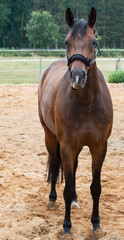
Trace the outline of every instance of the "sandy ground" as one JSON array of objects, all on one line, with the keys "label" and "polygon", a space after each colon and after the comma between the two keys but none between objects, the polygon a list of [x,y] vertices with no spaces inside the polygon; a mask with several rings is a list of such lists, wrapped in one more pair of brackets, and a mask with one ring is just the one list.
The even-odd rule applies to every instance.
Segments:
[{"label": "sandy ground", "polygon": [[[57,209],[53,211],[47,210],[48,198],[50,187],[46,182],[46,170],[47,152],[44,143],[44,133],[39,121],[37,107],[37,85],[0,85],[0,240],[54,240],[58,239],[63,230],[62,226],[64,215],[64,207],[63,192],[64,184],[57,185],[57,191],[58,195],[57,204]],[[124,150],[124,85],[120,84],[111,84],[109,87],[112,97],[114,106],[114,122],[113,131],[110,139],[106,159],[102,171],[102,192],[100,202],[100,206],[101,226],[105,234],[102,240],[119,240],[124,239]],[[72,228],[71,232],[74,240],[92,240],[92,226],[90,220],[92,208],[92,199],[90,194],[91,174],[91,157],[88,148],[84,148],[79,157],[79,166],[77,172],[77,186],[78,202],[80,205],[80,209],[73,209],[71,214],[72,224]]]}]

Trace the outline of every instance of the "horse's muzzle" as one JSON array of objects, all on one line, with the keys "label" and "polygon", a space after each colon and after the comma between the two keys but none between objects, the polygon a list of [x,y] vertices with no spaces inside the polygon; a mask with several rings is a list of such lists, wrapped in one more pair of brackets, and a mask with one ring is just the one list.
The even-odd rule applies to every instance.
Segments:
[{"label": "horse's muzzle", "polygon": [[87,78],[87,75],[85,71],[72,71],[70,72],[71,86],[72,88],[78,90],[85,87],[86,82]]}]

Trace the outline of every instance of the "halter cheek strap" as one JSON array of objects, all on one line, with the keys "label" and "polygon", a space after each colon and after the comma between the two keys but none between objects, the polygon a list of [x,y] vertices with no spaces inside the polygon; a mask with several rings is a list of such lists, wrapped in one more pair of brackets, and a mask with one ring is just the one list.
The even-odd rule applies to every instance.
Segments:
[{"label": "halter cheek strap", "polygon": [[97,53],[95,53],[92,59],[93,60],[90,60],[84,56],[80,54],[75,54],[68,59],[68,60],[67,66],[71,66],[70,65],[73,61],[78,60],[84,63],[86,66],[91,67],[91,65],[95,62],[96,54]]}]

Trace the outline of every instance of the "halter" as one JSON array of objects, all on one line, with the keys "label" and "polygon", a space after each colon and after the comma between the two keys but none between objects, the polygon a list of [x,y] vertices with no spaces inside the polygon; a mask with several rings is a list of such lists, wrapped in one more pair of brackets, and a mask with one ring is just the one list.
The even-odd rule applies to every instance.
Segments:
[{"label": "halter", "polygon": [[[80,54],[75,54],[68,59],[68,60],[67,66],[71,66],[70,65],[73,61],[78,60],[82,62],[87,66],[90,68],[91,66],[95,61],[96,55],[96,50],[94,54],[94,55],[92,59],[93,60],[90,60],[84,56]],[[96,43],[96,46],[98,50],[99,54],[100,56],[101,54],[101,53],[98,43]]]},{"label": "halter", "polygon": [[96,56],[96,52],[95,52],[93,57],[92,60],[90,60],[84,56],[80,54],[75,54],[68,59],[68,60],[67,66],[71,66],[70,65],[73,61],[78,60],[84,63],[86,66],[91,67],[91,66],[95,61]]}]

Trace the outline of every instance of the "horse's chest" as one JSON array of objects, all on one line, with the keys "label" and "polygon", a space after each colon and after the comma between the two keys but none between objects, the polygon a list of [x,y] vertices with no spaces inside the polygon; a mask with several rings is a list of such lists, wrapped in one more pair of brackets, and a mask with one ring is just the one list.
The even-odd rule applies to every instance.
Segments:
[{"label": "horse's chest", "polygon": [[103,135],[99,128],[96,126],[94,122],[87,122],[89,121],[85,122],[79,125],[79,129],[77,131],[76,129],[77,137],[77,141],[83,143],[83,145],[88,145],[90,141],[94,142],[99,141],[97,140],[101,139],[102,135]]},{"label": "horse's chest", "polygon": [[74,124],[73,122],[73,131],[75,135],[77,134],[84,137],[92,137],[94,135],[98,135],[99,131],[99,130],[96,126],[95,121],[89,121],[89,119],[85,120],[87,121],[84,120],[75,122]]},{"label": "horse's chest", "polygon": [[103,118],[94,114],[85,114],[79,117],[77,115],[76,119],[71,121],[70,126],[67,127],[70,128],[70,132],[72,133],[72,137],[80,144],[78,145],[90,145],[92,141],[92,143],[100,141],[104,139],[107,139],[108,132],[109,126],[109,121],[107,124],[104,120],[104,116]]}]

